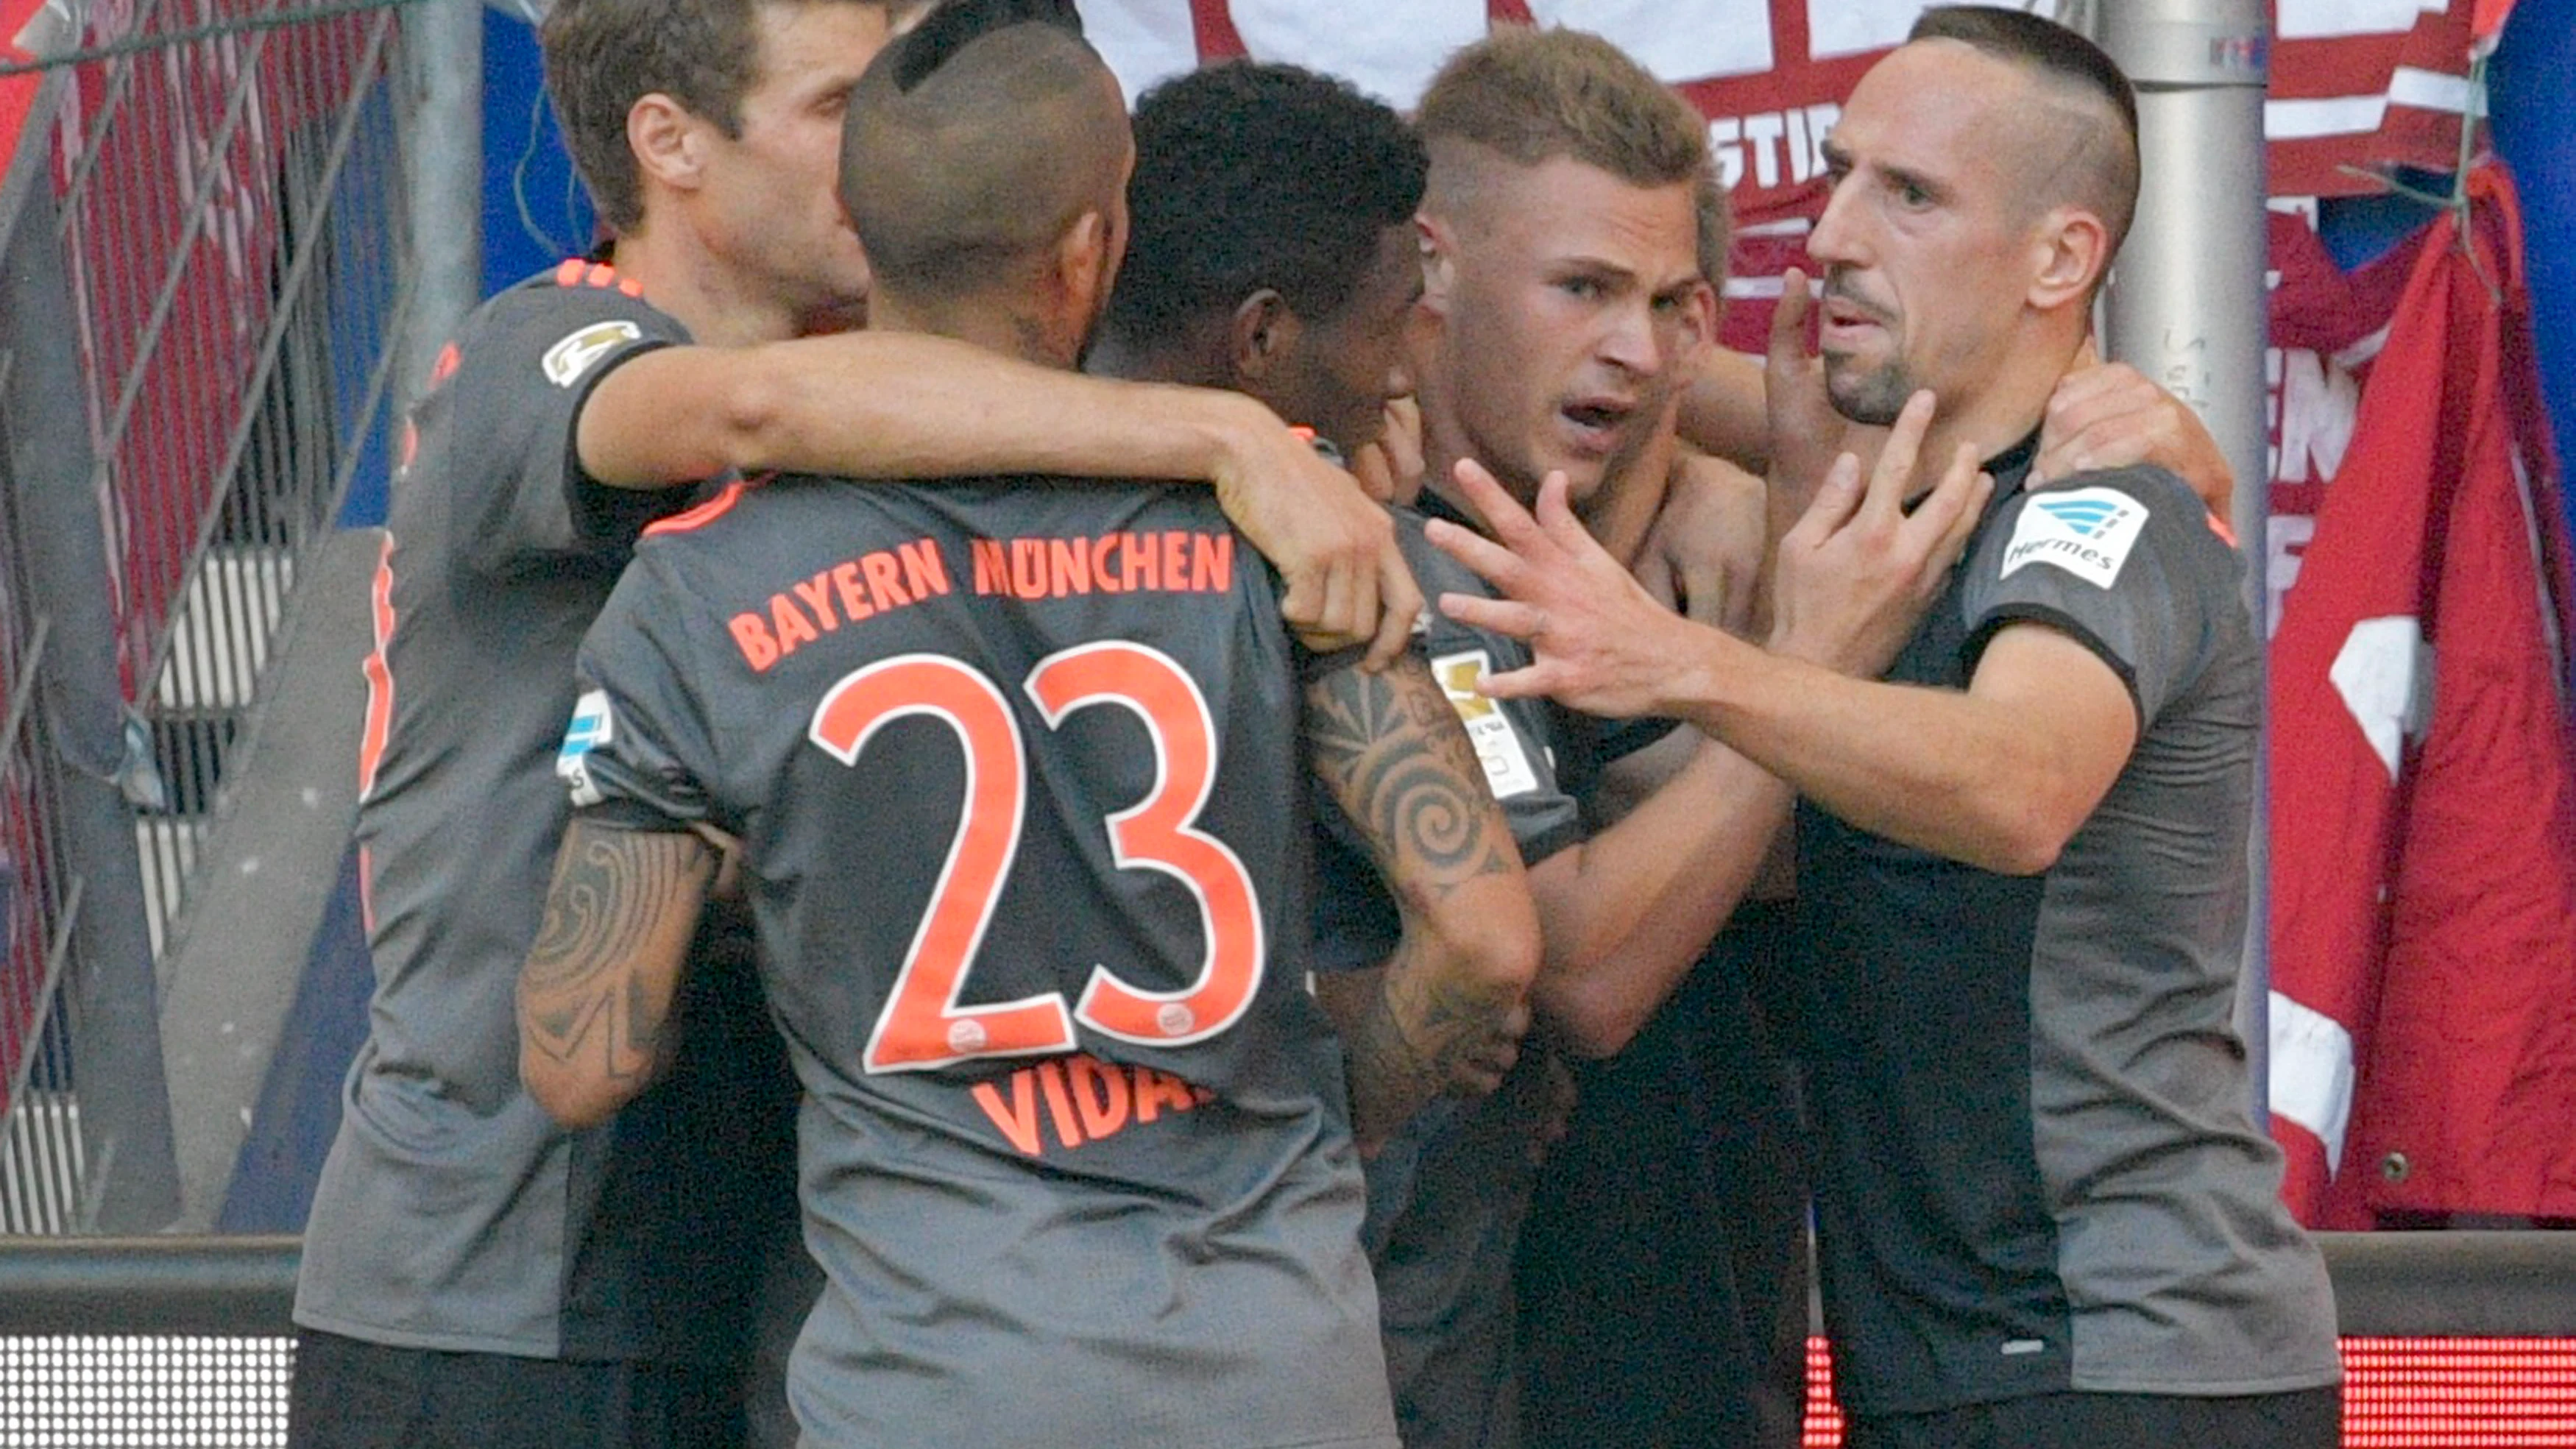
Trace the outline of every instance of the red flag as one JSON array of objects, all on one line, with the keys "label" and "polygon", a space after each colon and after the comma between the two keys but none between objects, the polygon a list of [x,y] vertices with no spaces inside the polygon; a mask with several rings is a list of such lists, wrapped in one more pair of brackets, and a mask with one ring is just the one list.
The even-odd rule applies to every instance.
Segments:
[{"label": "red flag", "polygon": [[2576,1215],[2576,776],[2566,696],[2567,550],[2555,468],[2539,418],[2516,196],[2500,166],[2472,175],[2474,218],[2464,246],[2453,216],[2435,222],[2363,392],[2358,429],[2325,504],[2272,651],[2272,1105],[2274,1130],[2292,1156],[2287,1199],[2312,1226],[2371,1227],[2383,1211]]}]

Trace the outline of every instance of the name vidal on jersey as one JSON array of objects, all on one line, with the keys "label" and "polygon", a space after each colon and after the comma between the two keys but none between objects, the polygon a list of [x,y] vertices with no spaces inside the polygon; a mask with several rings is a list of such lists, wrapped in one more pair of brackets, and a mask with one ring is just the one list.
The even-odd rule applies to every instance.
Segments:
[{"label": "name vidal on jersey", "polygon": [[[1234,536],[1181,530],[1067,538],[969,539],[972,593],[1023,600],[1136,592],[1225,594],[1232,591]],[[763,609],[741,611],[727,620],[727,628],[751,670],[762,673],[803,646],[843,626],[954,592],[950,564],[936,541],[925,537],[890,549],[872,551],[822,570],[771,596]]]},{"label": "name vidal on jersey", "polygon": [[1139,1065],[1110,1063],[1085,1054],[1072,1054],[1017,1069],[1004,1078],[975,1084],[970,1095],[1006,1140],[1024,1156],[1043,1156],[1048,1146],[1042,1127],[1052,1127],[1056,1146],[1068,1150],[1118,1134],[1132,1126],[1152,1123],[1166,1112],[1188,1112],[1215,1099],[1213,1093],[1173,1075]]}]

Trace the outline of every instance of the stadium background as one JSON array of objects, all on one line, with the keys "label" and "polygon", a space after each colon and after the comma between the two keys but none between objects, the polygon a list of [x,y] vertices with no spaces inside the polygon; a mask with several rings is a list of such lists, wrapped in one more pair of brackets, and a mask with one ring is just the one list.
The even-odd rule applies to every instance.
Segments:
[{"label": "stadium background", "polygon": [[[274,1443],[291,1238],[332,1125],[337,1077],[361,1029],[366,977],[342,842],[328,608],[363,530],[382,520],[385,422],[403,389],[402,321],[424,313],[423,259],[470,230],[423,227],[413,158],[468,30],[480,67],[479,282],[489,291],[585,242],[589,223],[542,108],[525,17],[453,4],[100,3],[54,45],[126,51],[46,71],[23,69],[37,0],[0,0],[1,231],[13,258],[0,321],[0,429],[10,446],[0,645],[0,904],[0,1083],[8,1109],[1,1170],[0,1443]],[[2342,276],[2405,242],[2433,210],[2352,165],[2438,199],[2451,189],[2476,11],[2464,0],[2281,0],[2273,62],[2276,297],[2272,370],[2274,524],[2263,555],[2275,598],[2294,581],[2354,434],[2373,353],[2408,259]],[[1401,103],[1448,48],[1498,18],[1588,25],[1625,43],[1706,111],[1746,229],[1729,285],[1731,342],[1749,347],[1819,198],[1813,147],[1850,82],[1921,8],[1914,0],[1510,0],[1351,6],[1268,0],[1084,0],[1092,31],[1132,89],[1202,58],[1247,52],[1342,72]],[[2507,1231],[2441,1239],[2407,1232],[2333,1244],[2353,1370],[2353,1444],[2576,1445],[2576,1257],[2550,1236]],[[2559,437],[2576,436],[2576,132],[2560,119],[2576,85],[2576,0],[2521,0],[2487,68],[2495,146],[2520,173],[2541,363]],[[2576,958],[2497,962],[2566,1014]],[[65,1234],[177,1222],[190,1236],[104,1243]],[[46,539],[105,538],[107,560],[62,560]],[[1836,1442],[1822,1379],[1809,1442]],[[2566,1215],[2472,1210],[2481,1224]],[[2564,766],[2565,735],[2539,741]]]}]

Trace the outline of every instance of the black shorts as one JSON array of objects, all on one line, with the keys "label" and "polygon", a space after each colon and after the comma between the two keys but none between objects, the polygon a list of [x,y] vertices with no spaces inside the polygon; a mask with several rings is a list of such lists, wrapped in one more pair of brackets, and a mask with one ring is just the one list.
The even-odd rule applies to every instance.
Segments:
[{"label": "black shorts", "polygon": [[307,1329],[299,1336],[290,1396],[288,1444],[295,1449],[561,1449],[569,1444],[614,1449],[741,1449],[746,1435],[739,1368],[622,1361],[566,1361],[386,1346]]},{"label": "black shorts", "polygon": [[2174,1449],[2337,1449],[2341,1442],[2340,1391],[2330,1387],[2282,1394],[2205,1398],[2162,1395],[2070,1393],[2043,1395],[1926,1414],[1852,1417],[1847,1426],[1845,1449]]}]

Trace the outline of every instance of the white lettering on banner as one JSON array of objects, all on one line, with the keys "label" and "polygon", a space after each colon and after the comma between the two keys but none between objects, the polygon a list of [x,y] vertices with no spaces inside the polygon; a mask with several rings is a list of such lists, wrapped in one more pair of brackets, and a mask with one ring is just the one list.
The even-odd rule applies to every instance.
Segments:
[{"label": "white lettering on banner", "polygon": [[1188,0],[1084,0],[1080,7],[1086,37],[1117,77],[1131,107],[1142,92],[1161,80],[1193,70],[1200,62]]},{"label": "white lettering on banner", "polygon": [[2443,7],[2438,0],[2276,0],[2276,37],[2283,41],[2356,35],[2401,33],[2411,30],[2422,12],[2440,13]]},{"label": "white lettering on banner", "polygon": [[2271,406],[2278,436],[2270,474],[2277,483],[2330,483],[2340,470],[2357,424],[2359,386],[2350,373],[2309,349],[2272,349],[2266,363],[2275,391]]},{"label": "white lettering on banner", "polygon": [[2314,517],[2283,513],[2269,519],[2266,534],[2266,568],[2267,614],[2265,629],[2267,638],[2277,634],[2281,619],[2284,599],[2297,581],[2305,550],[2315,532]]},{"label": "white lettering on banner", "polygon": [[2329,669],[2329,679],[2350,715],[2382,763],[2393,786],[2400,775],[2404,741],[2423,738],[2432,716],[2436,661],[2415,617],[2398,615],[2356,621]]},{"label": "white lettering on banner", "polygon": [[1911,27],[1928,6],[1927,0],[1807,0],[1810,58],[1820,60],[1890,48],[1903,43]]},{"label": "white lettering on banner", "polygon": [[1772,0],[1529,0],[1531,18],[1542,27],[1567,27],[1597,34],[1613,43],[1666,83],[1767,73],[1776,65]]},{"label": "white lettering on banner", "polygon": [[1344,78],[1361,90],[1402,109],[1410,109],[1440,65],[1459,48],[1481,38],[1489,29],[1486,0],[1414,0],[1401,4],[1323,5],[1310,0],[1230,0],[1228,12],[1249,56],[1259,61],[1292,63]]},{"label": "white lettering on banner", "polygon": [[2329,1178],[2339,1167],[2349,1122],[2355,1078],[2354,1045],[2349,1031],[2335,1020],[2275,990],[2269,993],[2269,1111],[2304,1128],[2324,1145]]},{"label": "white lettering on banner", "polygon": [[1732,190],[1749,178],[1760,190],[1805,183],[1825,172],[1821,144],[1839,118],[1838,104],[1824,103],[1775,112],[1712,119],[1709,124],[1710,143],[1717,163],[1721,187]]}]

